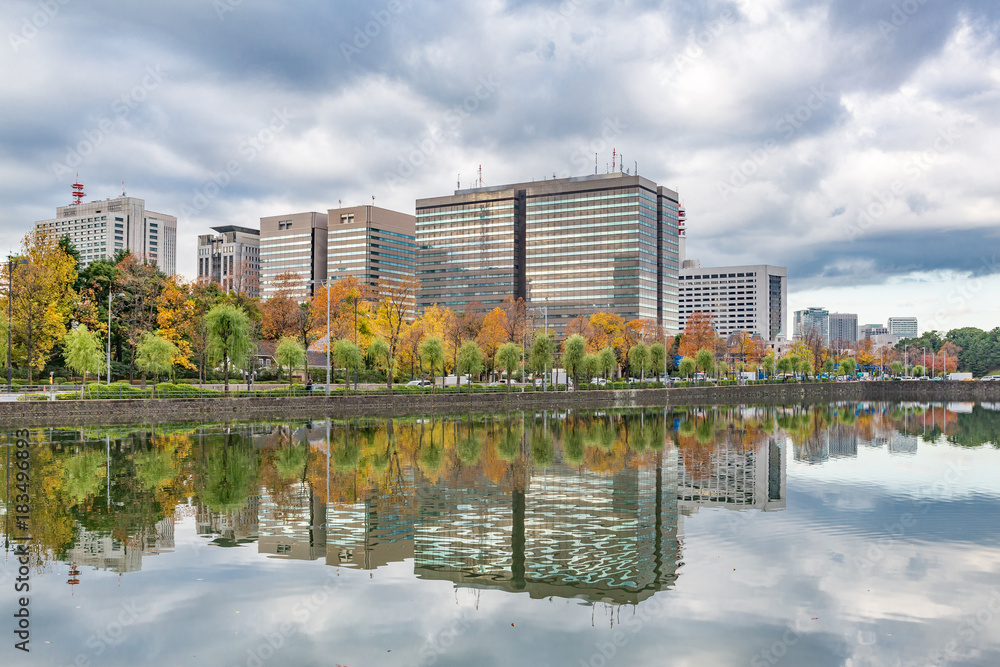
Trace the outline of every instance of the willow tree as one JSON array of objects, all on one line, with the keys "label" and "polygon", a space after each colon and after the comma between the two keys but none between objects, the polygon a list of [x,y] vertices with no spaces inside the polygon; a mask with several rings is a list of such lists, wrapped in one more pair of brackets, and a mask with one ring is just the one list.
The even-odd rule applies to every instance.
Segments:
[{"label": "willow tree", "polygon": [[419,352],[422,358],[427,361],[429,367],[431,380],[431,385],[433,390],[435,375],[435,369],[440,366],[442,370],[442,376],[444,372],[443,364],[444,360],[444,346],[441,338],[435,336],[426,339],[421,342],[419,346]]},{"label": "willow tree", "polygon": [[485,358],[483,353],[477,342],[473,340],[469,340],[464,343],[459,351],[457,359],[459,378],[466,373],[470,375],[469,389],[470,395],[473,387],[472,376],[476,376],[483,371]]},{"label": "willow tree", "polygon": [[[146,332],[141,338],[137,350],[135,364],[143,374],[143,387],[145,384],[147,374],[153,374],[157,383],[161,374],[169,372],[172,368],[174,359],[178,353],[178,348],[169,340],[163,336],[156,333]],[[155,398],[155,386],[152,392]]]},{"label": "willow tree", "polygon": [[229,365],[241,366],[253,351],[250,333],[250,323],[247,314],[240,308],[227,304],[220,304],[213,307],[206,316],[206,322],[208,334],[208,358],[214,364],[222,363],[225,380],[225,395],[229,395]]},{"label": "willow tree", "polygon": [[64,356],[67,366],[83,375],[80,397],[83,398],[88,373],[99,374],[105,367],[105,356],[101,348],[101,343],[95,332],[89,331],[86,325],[80,325],[77,329],[71,330],[66,334],[63,340],[64,346]]},{"label": "willow tree", "polygon": [[573,334],[564,342],[563,357],[563,365],[567,373],[572,375],[574,383],[574,390],[576,390],[579,384],[578,375],[585,370],[584,362],[586,353],[586,342],[583,336],[579,334]]},{"label": "willow tree", "polygon": [[[351,341],[346,339],[337,340],[332,349],[331,354],[333,361],[337,366],[345,368],[345,394],[349,389],[350,385],[348,371],[352,369],[357,370],[363,363],[363,356],[359,347]],[[355,388],[357,391],[357,384]]]},{"label": "willow tree", "polygon": [[522,357],[522,351],[520,346],[515,343],[505,343],[498,348],[496,355],[496,363],[497,367],[502,368],[507,372],[507,385],[508,391],[510,390],[511,378],[518,365]]}]

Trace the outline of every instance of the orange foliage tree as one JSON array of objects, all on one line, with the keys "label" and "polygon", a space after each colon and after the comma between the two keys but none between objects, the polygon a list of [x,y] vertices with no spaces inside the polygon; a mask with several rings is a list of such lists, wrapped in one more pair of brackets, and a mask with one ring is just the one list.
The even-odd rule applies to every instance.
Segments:
[{"label": "orange foliage tree", "polygon": [[694,358],[699,350],[704,349],[715,351],[716,335],[712,322],[712,316],[708,313],[701,311],[696,311],[689,318],[686,326],[682,335],[678,353],[682,356]]}]

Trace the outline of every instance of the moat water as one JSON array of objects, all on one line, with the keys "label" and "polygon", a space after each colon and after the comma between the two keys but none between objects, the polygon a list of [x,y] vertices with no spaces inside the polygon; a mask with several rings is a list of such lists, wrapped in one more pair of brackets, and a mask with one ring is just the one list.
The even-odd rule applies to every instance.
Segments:
[{"label": "moat water", "polygon": [[132,427],[40,428],[2,433],[5,556],[0,571],[0,665],[570,665],[999,665],[1000,655],[1000,404],[844,404],[815,406],[733,407],[520,413],[395,419],[297,421]]}]

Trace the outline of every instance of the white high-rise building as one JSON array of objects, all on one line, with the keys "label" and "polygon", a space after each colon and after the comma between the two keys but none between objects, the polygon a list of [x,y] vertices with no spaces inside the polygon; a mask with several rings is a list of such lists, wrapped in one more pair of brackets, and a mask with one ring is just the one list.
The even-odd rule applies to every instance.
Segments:
[{"label": "white high-rise building", "polygon": [[[765,340],[773,340],[781,336],[787,336],[786,324],[787,310],[787,268],[769,265],[749,265],[743,266],[709,267],[686,266],[679,271],[679,308],[680,330],[684,329],[690,316],[699,311],[711,314],[716,333],[721,336],[727,336],[738,331],[745,331],[759,335]],[[695,260],[684,264],[698,264]]]},{"label": "white high-rise building", "polygon": [[81,269],[103,257],[111,258],[120,250],[129,250],[141,260],[155,262],[161,271],[168,275],[176,273],[176,244],[177,220],[175,216],[145,210],[145,200],[124,196],[116,198],[57,207],[56,218],[35,222],[35,230],[43,230],[58,238],[67,236],[79,252]]},{"label": "white high-rise building", "polygon": [[831,345],[844,346],[851,347],[858,341],[858,322],[856,314],[842,313],[830,313],[829,318],[829,332]]},{"label": "white high-rise building", "polygon": [[919,336],[917,317],[890,317],[888,321],[889,334],[900,336],[903,338],[915,338]]},{"label": "white high-rise building", "polygon": [[232,225],[227,225],[212,228],[218,235],[199,235],[198,240],[198,280],[209,280],[219,283],[224,289],[242,292],[254,297],[259,296],[260,270],[260,259],[259,255],[260,237],[260,230]]}]

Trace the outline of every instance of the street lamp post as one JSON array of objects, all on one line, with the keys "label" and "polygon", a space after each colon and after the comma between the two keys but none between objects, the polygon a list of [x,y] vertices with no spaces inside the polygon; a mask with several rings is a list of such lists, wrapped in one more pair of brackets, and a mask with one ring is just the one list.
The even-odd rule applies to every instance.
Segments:
[{"label": "street lamp post", "polygon": [[14,267],[20,265],[29,263],[24,259],[14,260],[8,256],[8,274],[9,282],[7,300],[8,298],[8,317],[7,340],[7,391],[11,393],[12,385],[12,368],[11,345],[12,313],[12,278]]},{"label": "street lamp post", "polygon": [[327,396],[331,396],[331,356],[330,317],[330,294],[329,290],[330,284],[330,278],[324,281],[311,281],[322,285],[326,291],[325,297],[326,303],[326,368],[326,392]]}]

